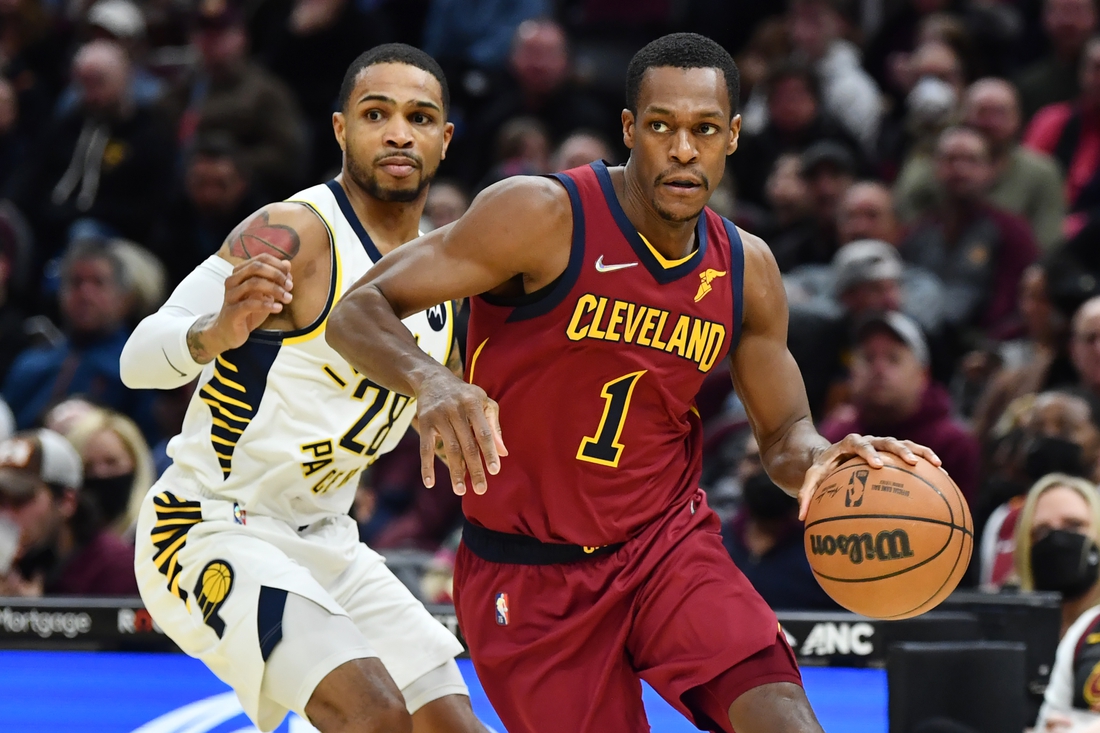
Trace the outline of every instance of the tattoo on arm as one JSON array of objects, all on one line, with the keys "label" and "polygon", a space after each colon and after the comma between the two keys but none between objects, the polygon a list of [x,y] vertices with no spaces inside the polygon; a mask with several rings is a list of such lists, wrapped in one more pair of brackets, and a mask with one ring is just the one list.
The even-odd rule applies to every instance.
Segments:
[{"label": "tattoo on arm", "polygon": [[199,364],[206,364],[213,360],[217,355],[209,351],[203,342],[204,331],[216,318],[216,314],[208,314],[196,320],[189,329],[186,335],[186,341],[192,358]]},{"label": "tattoo on arm", "polygon": [[300,249],[300,238],[295,229],[282,224],[270,224],[268,211],[262,211],[240,230],[231,234],[228,243],[229,253],[236,258],[249,259],[263,253],[268,253],[280,259],[291,260],[297,255]]}]

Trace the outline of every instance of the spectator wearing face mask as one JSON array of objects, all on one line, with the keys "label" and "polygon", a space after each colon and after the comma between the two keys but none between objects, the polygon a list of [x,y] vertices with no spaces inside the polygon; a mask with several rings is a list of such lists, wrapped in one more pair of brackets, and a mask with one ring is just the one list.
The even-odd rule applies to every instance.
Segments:
[{"label": "spectator wearing face mask", "polygon": [[1100,495],[1095,486],[1086,480],[1061,474],[1051,474],[1039,480],[1029,491],[1020,513],[1020,519],[1016,530],[1015,573],[1022,591],[1055,591],[1062,594],[1062,627],[1063,635],[1085,610],[1095,606],[1100,598],[1100,551],[1096,544],[1100,525]]},{"label": "spectator wearing face mask", "polygon": [[1030,574],[1033,587],[1038,590],[1057,590],[1063,594],[1063,626],[1065,632],[1060,643],[1036,727],[1037,731],[1069,730],[1072,726],[1092,726],[1071,728],[1087,733],[1094,733],[1100,725],[1100,716],[1095,712],[1100,701],[1095,682],[1096,670],[1100,663],[1100,616],[1098,573],[1100,550],[1096,545],[1097,529],[1100,524],[1100,500],[1094,485],[1082,480],[1053,473],[1038,482],[1029,494],[1030,532],[1024,532],[1024,519],[1020,524],[1017,556],[1028,564],[1021,570],[1021,581],[1025,571]]},{"label": "spectator wearing face mask", "polygon": [[0,443],[0,554],[0,596],[78,595],[83,596],[137,596],[137,588],[133,568],[133,548],[101,528],[94,508],[81,493],[82,473],[80,455],[60,434],[45,429],[20,433]]},{"label": "spectator wearing face mask", "polygon": [[[989,474],[978,501],[971,504],[979,531],[980,584],[991,591],[1012,582],[1018,565],[1014,552],[1027,490],[1044,476],[1055,474],[1091,479],[1100,453],[1100,432],[1092,421],[1090,404],[1080,396],[1063,392],[1052,391],[1019,399],[1009,405],[998,429],[1004,432],[993,444],[986,461]],[[1015,418],[1017,426],[1009,426]]]},{"label": "spectator wearing face mask", "polygon": [[95,408],[74,421],[63,434],[81,455],[84,474],[82,491],[97,508],[102,522],[114,534],[129,541],[133,535],[133,530],[142,499],[154,481],[153,461],[149,448],[136,424],[125,416],[105,409]]},{"label": "spectator wearing face mask", "polygon": [[794,610],[836,608],[836,604],[824,592],[814,578],[803,547],[802,525],[797,518],[798,507],[796,499],[777,487],[763,470],[756,441],[750,436],[738,469],[742,495],[742,507],[723,529],[724,542],[734,561],[772,609],[790,609]]}]

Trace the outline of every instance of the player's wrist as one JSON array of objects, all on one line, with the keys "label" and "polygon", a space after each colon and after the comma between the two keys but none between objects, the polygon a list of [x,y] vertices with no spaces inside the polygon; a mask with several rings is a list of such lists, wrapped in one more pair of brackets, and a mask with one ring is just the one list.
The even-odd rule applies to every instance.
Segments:
[{"label": "player's wrist", "polygon": [[419,394],[425,386],[436,380],[457,377],[444,365],[429,358],[418,363],[406,372],[406,378],[414,394]]},{"label": "player's wrist", "polygon": [[203,364],[208,363],[229,348],[224,333],[224,328],[217,314],[208,314],[198,318],[187,331],[186,341],[191,357],[196,363]]}]

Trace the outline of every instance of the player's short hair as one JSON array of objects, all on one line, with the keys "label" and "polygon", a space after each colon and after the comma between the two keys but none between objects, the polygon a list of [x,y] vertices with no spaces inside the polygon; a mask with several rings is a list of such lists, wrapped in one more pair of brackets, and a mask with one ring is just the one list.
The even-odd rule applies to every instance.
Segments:
[{"label": "player's short hair", "polygon": [[409,65],[424,70],[436,78],[441,87],[444,114],[449,110],[450,98],[448,83],[441,67],[435,59],[420,49],[401,43],[389,43],[376,46],[363,53],[350,64],[343,79],[339,93],[340,109],[346,111],[359,74],[364,69],[376,64],[387,63],[399,63]]},{"label": "player's short hair", "polygon": [[693,33],[675,33],[661,37],[648,44],[635,54],[628,67],[626,89],[626,105],[631,112],[636,114],[642,79],[648,69],[656,67],[670,67],[683,69],[714,68],[721,71],[725,79],[729,98],[731,119],[737,114],[740,93],[738,69],[731,55],[718,43],[704,36]]}]

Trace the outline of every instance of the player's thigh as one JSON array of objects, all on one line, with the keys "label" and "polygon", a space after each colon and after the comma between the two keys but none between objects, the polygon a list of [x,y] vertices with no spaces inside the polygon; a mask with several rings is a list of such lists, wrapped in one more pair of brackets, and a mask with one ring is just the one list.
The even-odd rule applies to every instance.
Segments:
[{"label": "player's thigh", "polygon": [[[686,693],[715,679],[759,653],[772,648],[782,639],[775,615],[732,561],[721,542],[717,517],[692,529],[663,554],[650,573],[635,601],[634,618],[628,639],[628,646],[637,671],[660,694],[683,714],[699,723],[708,723],[684,701]],[[777,667],[783,681],[800,682],[800,677],[792,656],[773,655],[768,658],[770,664]],[[734,701],[731,697],[725,704],[727,708]]]},{"label": "player's thigh", "polygon": [[631,600],[614,592],[615,556],[566,565],[533,566],[492,563],[478,558],[461,545],[456,562],[455,587],[456,610],[479,680],[509,733],[614,733],[647,730],[639,680],[631,666],[624,647]]},{"label": "player's thigh", "polygon": [[[381,557],[365,545],[360,544],[355,548],[356,556],[342,575],[328,589],[378,655],[399,688],[403,690],[430,673],[453,662],[454,657],[462,651],[462,646],[450,631],[437,621],[388,568]],[[417,691],[418,706],[430,701],[430,692]],[[444,678],[440,683],[440,690],[453,690]]]}]

